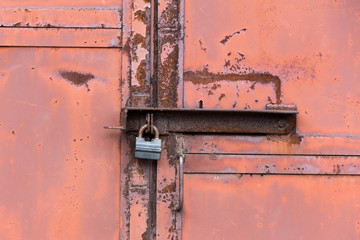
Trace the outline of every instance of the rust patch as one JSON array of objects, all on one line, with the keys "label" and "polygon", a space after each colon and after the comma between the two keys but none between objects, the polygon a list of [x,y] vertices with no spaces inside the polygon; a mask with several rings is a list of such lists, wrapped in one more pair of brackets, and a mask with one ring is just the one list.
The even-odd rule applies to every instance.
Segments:
[{"label": "rust patch", "polygon": [[201,50],[203,50],[205,53],[207,50],[207,48],[203,46],[203,44],[200,38],[199,41],[199,42]]},{"label": "rust patch", "polygon": [[[267,110],[284,110],[297,111],[297,106],[294,104],[267,104],[266,107]],[[305,113],[307,114],[306,110]]]},{"label": "rust patch", "polygon": [[142,236],[142,240],[148,240],[148,232],[146,231],[140,236]]},{"label": "rust patch", "polygon": [[[146,6],[143,10],[139,10],[135,11],[134,15],[134,19],[144,24],[146,28],[145,32],[145,36],[139,33],[134,33],[133,37],[131,38],[132,42],[131,53],[131,62],[140,62],[137,68],[134,77],[138,80],[139,86],[134,85],[130,85],[131,87],[131,98],[132,103],[137,102],[141,105],[136,106],[145,106],[141,104],[148,101],[150,97],[146,97],[140,96],[138,99],[133,93],[140,93],[143,95],[149,95],[150,88],[149,79],[149,63],[148,54],[144,55],[138,56],[138,49],[142,48],[150,52],[150,8]],[[131,79],[131,76],[128,78]]]},{"label": "rust patch", "polygon": [[340,174],[342,170],[342,169],[344,166],[344,164],[338,165],[340,164],[334,164],[333,167],[333,173],[338,174]]},{"label": "rust patch", "polygon": [[82,73],[74,71],[70,71],[60,70],[59,73],[61,76],[61,77],[65,79],[74,85],[79,86],[83,86],[83,85],[88,89],[86,90],[90,91],[88,84],[88,83],[90,80],[95,78],[95,76],[93,74],[89,73]]},{"label": "rust patch", "polygon": [[43,27],[48,28],[54,28],[55,26],[50,24],[46,24],[44,25],[43,26]]},{"label": "rust patch", "polygon": [[134,19],[138,20],[142,22],[146,25],[148,21],[147,12],[148,10],[149,12],[149,7],[146,7],[145,10],[137,10],[134,14]]},{"label": "rust patch", "polygon": [[297,134],[290,134],[290,135],[287,142],[290,144],[300,144],[302,142],[303,136],[301,136]]},{"label": "rust patch", "polygon": [[168,138],[166,140],[166,144],[167,158],[170,166],[172,167],[176,167],[177,163],[176,159],[178,151],[178,143],[176,137],[176,135],[172,134],[170,134]]},{"label": "rust patch", "polygon": [[246,30],[248,29],[244,28],[242,29],[241,29],[237,31],[232,34],[228,35],[225,36],[224,39],[223,39],[219,42],[224,45],[234,36],[241,33],[242,32],[248,31]]},{"label": "rust patch", "polygon": [[269,73],[254,73],[256,72],[244,74],[230,73],[225,74],[225,73],[210,73],[206,67],[203,71],[198,71],[194,72],[192,71],[188,71],[184,72],[184,81],[190,81],[195,84],[207,84],[223,80],[228,81],[248,81],[256,83],[267,84],[271,84],[272,82],[276,97],[276,103],[279,104],[281,103],[281,83],[280,78]]},{"label": "rust patch", "polygon": [[178,47],[176,43],[177,39],[171,35],[164,36],[164,37],[161,43],[160,50],[166,43],[170,43],[171,46],[173,46],[173,50],[168,54],[166,58],[161,64],[159,84],[159,100],[160,106],[165,107],[176,107],[178,98],[177,93],[177,88],[179,80],[177,75],[178,65]]},{"label": "rust patch", "polygon": [[227,59],[224,60],[225,62],[224,66],[226,70],[228,68],[231,66],[231,61],[230,60],[226,60]]},{"label": "rust patch", "polygon": [[219,98],[219,101],[223,100],[222,99],[223,97],[224,99],[225,95],[226,94],[222,93]]},{"label": "rust patch", "polygon": [[141,88],[141,86],[145,87],[146,85],[146,79],[147,73],[146,68],[147,70],[147,64],[146,60],[142,59],[137,69],[136,74],[135,76],[138,81],[140,85]]},{"label": "rust patch", "polygon": [[136,51],[138,47],[138,45],[139,45],[144,48],[146,48],[146,38],[139,33],[136,33],[133,38],[133,43],[132,56],[132,60],[134,61],[138,61],[138,57],[136,53]]},{"label": "rust patch", "polygon": [[134,164],[135,162],[134,167],[135,169],[137,174],[141,176],[144,176],[144,170],[141,163],[139,159],[134,159]]},{"label": "rust patch", "polygon": [[140,107],[149,106],[150,102],[150,98],[149,94],[143,95],[135,95],[133,94],[131,98],[131,106],[136,107]]},{"label": "rust patch", "polygon": [[13,27],[20,27],[21,26],[21,22],[17,22],[16,24],[13,24]]},{"label": "rust patch", "polygon": [[172,193],[176,191],[176,182],[172,182],[172,183],[164,187],[164,188],[159,192],[163,194],[168,193]]},{"label": "rust patch", "polygon": [[267,140],[275,142],[285,142],[289,144],[289,145],[296,144],[300,144],[302,142],[303,136],[301,136],[296,133],[290,133],[292,134],[284,135],[267,135]]},{"label": "rust patch", "polygon": [[217,88],[221,88],[221,85],[219,84],[212,84],[214,85],[210,88],[213,90],[216,90]]},{"label": "rust patch", "polygon": [[176,0],[172,0],[174,1],[163,2],[167,5],[165,9],[161,14],[159,17],[159,27],[162,28],[174,28],[179,27],[178,18],[179,13],[179,9],[180,1]]},{"label": "rust patch", "polygon": [[254,90],[255,88],[256,82],[254,82],[250,87],[250,89]]}]

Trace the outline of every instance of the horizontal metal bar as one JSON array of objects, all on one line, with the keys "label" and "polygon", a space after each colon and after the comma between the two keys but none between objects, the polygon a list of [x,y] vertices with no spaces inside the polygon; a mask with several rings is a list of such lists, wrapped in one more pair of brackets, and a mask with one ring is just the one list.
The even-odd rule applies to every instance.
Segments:
[{"label": "horizontal metal bar", "polygon": [[46,26],[21,26],[17,27],[13,26],[0,26],[0,28],[15,29],[67,29],[84,30],[82,29],[88,30],[86,29],[94,30],[98,29],[99,30],[120,30],[123,28],[121,27],[91,27],[87,26],[83,27],[79,27],[69,26],[71,27],[65,26],[49,26],[51,27],[44,25]]},{"label": "horizontal metal bar", "polygon": [[5,45],[0,45],[0,48],[50,48],[55,49],[53,48],[62,49],[100,49],[122,49],[122,46],[118,47],[110,46],[112,47],[102,46],[55,46],[57,45],[52,46],[36,45],[25,45],[21,46]]},{"label": "horizontal metal bar", "polygon": [[270,174],[327,174],[331,175],[344,174],[355,174],[360,175],[360,166],[358,157],[331,157],[309,156],[269,156],[259,156],[253,155],[249,156],[233,155],[219,155],[209,154],[207,155],[187,155],[187,160],[184,166],[184,171],[188,173],[192,172],[223,173],[247,173]]},{"label": "horizontal metal bar", "polygon": [[124,108],[121,112],[121,127],[127,131],[138,131],[141,126],[145,124],[146,114],[150,113],[154,115],[154,123],[159,129],[160,134],[167,134],[171,132],[178,133],[207,133],[246,134],[287,134],[296,132],[296,114],[299,112],[292,110],[224,110],[202,109],[150,108]]},{"label": "horizontal metal bar", "polygon": [[184,175],[210,175],[210,174],[215,175],[241,175],[268,176],[274,175],[277,176],[306,176],[325,177],[353,177],[360,176],[360,174],[331,174],[333,173],[327,174],[305,173],[249,173],[245,172],[237,173],[217,172],[194,172],[184,171]]},{"label": "horizontal metal bar", "polygon": [[122,111],[146,112],[150,112],[154,113],[159,112],[180,112],[184,113],[195,112],[209,112],[214,113],[218,112],[243,113],[255,113],[276,114],[283,114],[287,115],[292,114],[298,114],[298,110],[264,110],[242,109],[241,110],[235,109],[216,109],[194,108],[146,108],[126,107],[128,108],[123,108]]},{"label": "horizontal metal bar", "polygon": [[311,154],[298,154],[296,153],[292,154],[286,153],[280,153],[276,154],[272,153],[266,154],[268,153],[248,153],[246,152],[240,153],[226,152],[228,153],[216,152],[208,152],[192,153],[184,152],[181,154],[188,155],[202,155],[227,156],[286,156],[291,157],[295,156],[304,157],[353,157],[360,158],[360,155],[352,154],[347,154],[349,155],[343,154],[315,154],[317,153]]}]

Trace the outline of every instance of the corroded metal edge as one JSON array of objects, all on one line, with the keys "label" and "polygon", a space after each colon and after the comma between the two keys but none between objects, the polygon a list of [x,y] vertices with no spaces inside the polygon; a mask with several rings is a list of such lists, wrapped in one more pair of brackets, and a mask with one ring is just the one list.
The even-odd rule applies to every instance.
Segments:
[{"label": "corroded metal edge", "polygon": [[177,133],[199,133],[204,134],[208,133],[245,134],[287,134],[296,132],[296,115],[299,113],[295,110],[229,110],[207,109],[162,108],[123,108],[121,112],[121,128],[126,131],[138,131],[140,126],[145,123],[146,114],[150,113],[154,114],[154,124],[159,128],[160,134],[167,134],[172,132]]}]

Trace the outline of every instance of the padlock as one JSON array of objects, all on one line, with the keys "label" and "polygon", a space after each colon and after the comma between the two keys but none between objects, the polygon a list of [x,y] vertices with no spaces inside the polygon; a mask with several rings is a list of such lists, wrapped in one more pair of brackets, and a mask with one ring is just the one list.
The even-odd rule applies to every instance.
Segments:
[{"label": "padlock", "polygon": [[158,129],[154,126],[152,126],[155,133],[155,138],[154,138],[150,141],[146,141],[143,137],[143,133],[147,127],[147,125],[145,125],[140,128],[139,133],[137,138],[136,136],[135,154],[135,158],[144,159],[154,160],[158,160],[160,159],[161,149],[161,139],[159,139],[159,133]]}]

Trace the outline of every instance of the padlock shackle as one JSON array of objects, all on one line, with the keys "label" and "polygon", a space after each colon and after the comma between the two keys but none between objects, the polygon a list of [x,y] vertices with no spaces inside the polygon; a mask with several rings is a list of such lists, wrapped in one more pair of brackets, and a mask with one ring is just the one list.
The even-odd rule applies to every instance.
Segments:
[{"label": "padlock shackle", "polygon": [[[143,134],[143,133],[147,127],[148,125],[146,124],[142,126],[139,130],[139,132],[138,137],[141,138],[142,138]],[[156,131],[155,132],[155,139],[159,139],[159,131],[157,127],[153,125],[152,126],[152,130]]]}]

